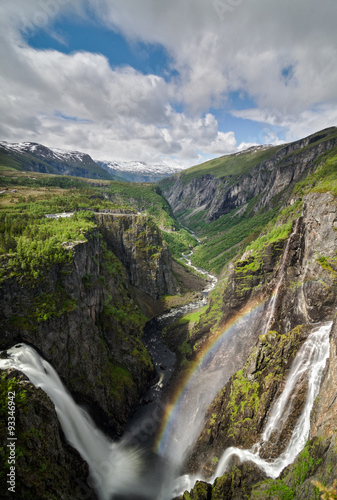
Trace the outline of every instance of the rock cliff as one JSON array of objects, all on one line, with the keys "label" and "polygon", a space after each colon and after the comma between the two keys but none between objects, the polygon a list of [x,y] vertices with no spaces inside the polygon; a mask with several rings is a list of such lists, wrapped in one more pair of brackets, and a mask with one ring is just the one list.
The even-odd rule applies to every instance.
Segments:
[{"label": "rock cliff", "polygon": [[[87,236],[87,241],[68,246],[73,248],[73,259],[68,264],[52,266],[42,280],[35,282],[13,277],[3,282],[0,291],[2,308],[0,321],[2,325],[1,348],[5,349],[18,342],[25,342],[34,346],[55,368],[69,389],[80,402],[88,405],[113,434],[120,431],[127,417],[154,376],[153,365],[142,341],[143,327],[146,321],[138,306],[135,292],[137,285],[142,293],[157,298],[163,294],[178,290],[170,271],[171,261],[167,250],[163,248],[159,230],[144,217],[125,215],[118,217],[105,214],[97,217],[104,236],[96,230]],[[113,248],[125,263],[126,268],[111,250]]]},{"label": "rock cliff", "polygon": [[175,213],[186,211],[193,214],[199,211],[205,211],[208,220],[217,220],[221,215],[226,214],[239,207],[244,207],[253,197],[258,197],[255,209],[256,211],[267,205],[275,197],[286,191],[290,192],[295,183],[313,171],[316,167],[315,162],[317,158],[334,147],[337,143],[337,139],[329,137],[336,129],[326,129],[317,134],[284,146],[268,159],[258,164],[245,173],[238,176],[226,174],[225,167],[223,176],[218,178],[211,174],[200,177],[196,176],[186,181],[184,172],[174,175],[170,183],[166,182],[162,184],[162,188]]},{"label": "rock cliff", "polygon": [[[208,410],[206,425],[189,460],[188,469],[195,472],[202,469],[204,477],[210,477],[214,472],[219,458],[225,449],[231,446],[248,449],[258,442],[264,427],[271,405],[282,391],[294,357],[316,323],[334,319],[336,315],[337,295],[336,250],[337,201],[331,193],[312,193],[304,197],[303,214],[294,224],[288,241],[272,243],[260,253],[248,252],[232,266],[223,289],[222,316],[225,320],[253,299],[268,297],[277,289],[274,306],[266,334],[261,330],[258,341],[247,360],[242,359],[242,369],[233,375]],[[337,456],[336,452],[337,404],[336,382],[337,377],[336,321],[331,331],[330,358],[326,367],[320,392],[313,409],[310,442],[294,463],[286,468],[277,481],[265,480],[259,485],[252,484],[263,479],[263,473],[256,474],[256,480],[252,482],[249,462],[242,465],[235,461],[232,469],[212,486],[200,482],[191,492],[185,494],[184,499],[252,498],[285,498],[280,493],[292,491],[290,498],[318,498],[312,479],[331,485],[336,476],[327,474],[327,467],[336,470]],[[260,450],[260,457],[265,458],[277,457],[284,449],[300,414],[307,396],[306,382],[304,378],[296,387],[287,419],[267,447]],[[197,348],[206,340],[209,327],[206,317],[193,329],[194,341]],[[270,302],[265,311],[266,318],[271,311]],[[305,469],[299,481],[298,476],[300,467]],[[225,495],[226,488],[232,492]]]},{"label": "rock cliff", "polygon": [[179,292],[179,288],[172,272],[172,264],[171,257],[165,244],[162,239],[159,229],[146,215],[122,215],[96,214],[97,222],[103,236],[109,247],[120,260],[123,264],[127,271],[131,285],[136,287],[153,298],[157,299],[166,294],[174,295]]},{"label": "rock cliff", "polygon": [[97,499],[96,495],[87,484],[88,472],[88,466],[74,449],[66,443],[59,425],[54,405],[43,390],[34,386],[21,373],[11,369],[2,372],[0,387],[2,403],[1,414],[2,423],[0,428],[1,442],[8,444],[7,438],[8,434],[4,423],[7,419],[7,395],[9,390],[16,393],[15,430],[16,441],[13,456],[15,456],[15,492],[9,490],[10,485],[8,481],[9,467],[8,461],[9,453],[7,446],[2,447],[0,454],[2,467],[0,474],[1,494],[2,498],[51,499],[70,500],[76,498]]}]

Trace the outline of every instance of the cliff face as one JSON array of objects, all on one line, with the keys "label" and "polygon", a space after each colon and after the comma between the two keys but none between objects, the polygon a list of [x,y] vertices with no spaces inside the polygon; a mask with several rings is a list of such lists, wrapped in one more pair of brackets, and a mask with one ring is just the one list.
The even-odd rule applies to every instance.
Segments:
[{"label": "cliff face", "polygon": [[265,206],[277,195],[289,189],[304,176],[312,172],[315,167],[315,161],[319,156],[333,148],[337,143],[335,138],[329,139],[330,128],[318,135],[308,137],[285,146],[270,158],[257,165],[247,173],[235,178],[231,175],[217,178],[210,174],[199,178],[195,177],[186,183],[183,173],[173,176],[174,182],[170,184],[163,184],[162,188],[175,213],[186,210],[194,209],[194,213],[205,209],[208,220],[217,220],[221,215],[226,214],[239,207],[244,206],[254,197],[259,196],[255,211]]},{"label": "cliff face", "polygon": [[[18,342],[25,342],[34,346],[55,368],[69,389],[81,403],[86,403],[112,432],[119,432],[131,410],[138,402],[140,396],[147,388],[154,375],[153,365],[142,341],[142,331],[146,320],[137,305],[133,285],[139,285],[142,291],[153,297],[175,290],[175,282],[169,276],[171,261],[167,251],[161,250],[159,232],[144,218],[122,216],[112,221],[110,233],[110,215],[103,215],[104,223],[102,229],[107,238],[107,243],[97,230],[88,236],[88,241],[73,245],[74,256],[69,264],[52,266],[44,278],[38,282],[23,282],[13,277],[3,283],[0,292],[2,308],[0,321],[3,326],[1,341],[2,350]],[[118,249],[128,268],[128,272],[110,248]]]},{"label": "cliff face", "polygon": [[[188,464],[190,471],[197,472],[202,466],[204,478],[214,473],[219,458],[227,447],[233,446],[249,450],[260,439],[272,404],[282,392],[293,360],[315,323],[335,319],[337,303],[336,231],[337,221],[337,201],[331,193],[311,193],[304,199],[303,216],[294,224],[288,241],[273,243],[260,254],[248,252],[232,267],[223,290],[223,315],[224,321],[250,301],[269,297],[278,286],[278,291],[272,315],[270,305],[265,307],[265,320],[257,343],[247,360],[242,359],[242,370],[233,375],[208,410],[206,424]],[[286,468],[278,480],[266,480],[258,486],[253,484],[263,479],[264,473],[253,471],[255,478],[252,482],[250,462],[241,465],[236,459],[231,470],[218,480],[213,487],[201,482],[183,499],[244,498],[285,498],[280,494],[294,489],[291,498],[316,498],[317,493],[311,481],[316,479],[331,486],[336,474],[329,475],[328,470],[336,470],[337,458],[335,436],[337,425],[337,332],[336,320],[331,332],[329,361],[326,366],[320,392],[313,409],[310,442],[294,463]],[[262,458],[275,458],[285,449],[307,397],[307,385],[305,377],[296,386],[288,416],[271,442],[259,450]],[[200,345],[207,336],[207,320],[200,322],[194,332],[194,341]],[[269,333],[263,334],[270,314]],[[298,476],[300,467],[303,472],[299,481]]]},{"label": "cliff face", "polygon": [[[17,439],[13,454],[16,458],[15,463],[15,493],[9,490],[8,478],[9,468],[8,459],[9,453],[7,437],[7,430],[4,426],[0,427],[1,442],[7,443],[0,452],[1,464],[0,484],[2,498],[6,498],[45,499],[56,498],[62,500],[70,500],[76,498],[85,498],[89,500],[93,500],[97,498],[95,494],[87,484],[88,472],[88,466],[74,449],[66,443],[62,435],[54,405],[43,390],[32,385],[21,373],[8,368],[2,375],[0,386],[2,401],[5,405],[8,390],[16,392],[16,418],[15,435]],[[1,420],[7,421],[7,406],[1,409]]]},{"label": "cliff face", "polygon": [[179,293],[179,288],[172,272],[172,264],[171,257],[164,242],[163,241],[159,230],[150,220],[147,216],[139,215],[121,215],[99,214],[96,217],[97,221],[105,240],[110,248],[123,264],[127,271],[131,285],[137,287],[138,289],[156,299],[165,294],[173,295]]}]

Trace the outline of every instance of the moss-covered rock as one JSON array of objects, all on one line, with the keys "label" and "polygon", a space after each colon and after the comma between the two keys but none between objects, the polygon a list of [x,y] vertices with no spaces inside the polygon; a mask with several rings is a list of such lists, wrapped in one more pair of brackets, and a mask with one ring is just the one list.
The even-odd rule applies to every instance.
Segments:
[{"label": "moss-covered rock", "polygon": [[[0,416],[0,436],[2,445],[0,453],[0,481],[2,498],[17,498],[49,500],[56,500],[97,499],[96,495],[87,484],[88,472],[88,467],[86,463],[74,449],[65,442],[58,421],[54,405],[42,389],[35,387],[18,372],[11,370],[7,370],[1,373],[0,386],[1,399]],[[14,465],[9,455],[7,422],[8,414],[8,392],[15,393],[15,448],[13,452],[15,459]],[[15,493],[7,488],[11,486],[7,481],[10,467],[14,467],[15,477]]]},{"label": "moss-covered rock", "polygon": [[[195,449],[189,461],[189,468],[196,472],[202,467],[207,478],[215,471],[216,463],[212,458],[220,457],[227,447],[236,446],[249,449],[258,441],[264,425],[266,417],[273,402],[282,391],[286,377],[296,353],[311,331],[311,327],[300,326],[285,335],[280,335],[276,332],[272,331],[260,336],[258,344],[252,352],[243,368],[234,374],[209,408],[206,416],[208,420],[199,438]],[[301,411],[306,395],[306,386],[304,381],[302,386],[297,388],[289,418],[273,446],[269,446],[264,452],[269,456],[277,456],[283,449],[287,441],[287,437],[294,426]]]}]

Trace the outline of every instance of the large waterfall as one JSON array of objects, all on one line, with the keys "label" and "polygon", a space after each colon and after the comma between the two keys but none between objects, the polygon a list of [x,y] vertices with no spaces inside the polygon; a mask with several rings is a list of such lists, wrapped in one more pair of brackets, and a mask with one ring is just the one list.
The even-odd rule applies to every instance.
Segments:
[{"label": "large waterfall", "polygon": [[[131,448],[133,431],[127,427],[125,439],[115,444],[98,429],[88,414],[73,401],[53,367],[30,346],[21,343],[7,351],[8,359],[0,359],[0,369],[12,367],[26,374],[33,384],[43,389],[54,403],[61,426],[68,441],[88,463],[90,471],[89,483],[98,493],[100,500],[123,499],[170,500],[187,489],[191,489],[200,476],[181,476],[183,464],[190,453],[205,423],[205,414],[218,392],[242,365],[242,359],[246,359],[256,343],[259,333],[268,331],[273,325],[278,295],[286,273],[286,264],[291,240],[298,230],[299,221],[297,220],[286,246],[278,272],[278,280],[268,307],[264,302],[250,304],[228,323],[205,346],[196,364],[177,392],[170,409],[167,413],[157,440],[156,453],[151,455],[151,463],[146,451],[139,448]],[[250,451],[232,447],[224,451],[212,480],[220,476],[227,470],[234,455],[242,461],[251,460],[271,477],[276,478],[285,467],[292,462],[305,445],[310,431],[310,413],[319,391],[323,371],[329,352],[329,338],[332,322],[315,326],[295,358],[282,393],[271,409],[260,441]],[[275,437],[290,414],[295,389],[304,378],[308,388],[303,411],[296,423],[287,446],[277,458],[265,460],[260,454],[268,442]],[[156,402],[160,398],[162,386],[167,382],[162,375],[156,387],[152,388],[151,398]],[[161,322],[171,322],[177,314],[177,309],[161,317]],[[204,303],[205,298],[197,304],[181,307],[181,314]],[[216,280],[209,274],[210,288],[215,285]],[[168,374],[173,370],[174,359]],[[190,255],[185,255],[188,264]]]},{"label": "large waterfall", "polygon": [[125,447],[123,443],[115,444],[98,429],[88,414],[76,404],[71,396],[65,388],[54,368],[31,347],[24,344],[18,344],[7,351],[9,359],[0,359],[0,368],[5,369],[11,367],[23,372],[35,386],[40,387],[45,391],[54,403],[59,420],[67,440],[81,455],[89,465],[90,473],[89,482],[97,491],[101,500],[109,500],[114,494],[122,494],[129,498],[136,494],[141,488],[144,493],[148,492],[148,498],[153,498],[150,485],[142,481],[143,469],[142,460],[140,454]]},{"label": "large waterfall", "polygon": [[[283,392],[273,406],[270,413],[260,442],[256,444],[249,450],[232,447],[225,450],[220,460],[215,473],[210,481],[214,482],[216,478],[224,474],[229,466],[233,455],[237,456],[241,462],[252,461],[271,478],[276,478],[287,465],[291,464],[304,447],[307,441],[310,430],[310,415],[314,401],[319,392],[323,372],[329,353],[329,336],[333,322],[328,322],[314,328],[295,358],[288,376]],[[296,424],[285,450],[274,460],[267,460],[260,457],[259,453],[261,449],[275,433],[279,433],[288,416],[291,409],[291,398],[302,377],[306,377],[308,386],[307,395],[303,410]],[[185,489],[191,489],[197,480],[203,480],[203,477],[185,475],[178,479],[177,486],[181,493]]]}]

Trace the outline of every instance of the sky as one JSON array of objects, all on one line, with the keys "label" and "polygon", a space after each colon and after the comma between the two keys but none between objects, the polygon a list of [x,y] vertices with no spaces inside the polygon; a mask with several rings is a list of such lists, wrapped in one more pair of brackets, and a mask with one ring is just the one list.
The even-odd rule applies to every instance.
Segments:
[{"label": "sky", "polygon": [[337,0],[169,0],[0,0],[0,140],[11,142],[36,142],[52,147],[86,152],[98,160],[134,160],[188,167],[215,157],[242,150],[255,144],[279,144],[299,139],[324,128],[337,125]]}]

